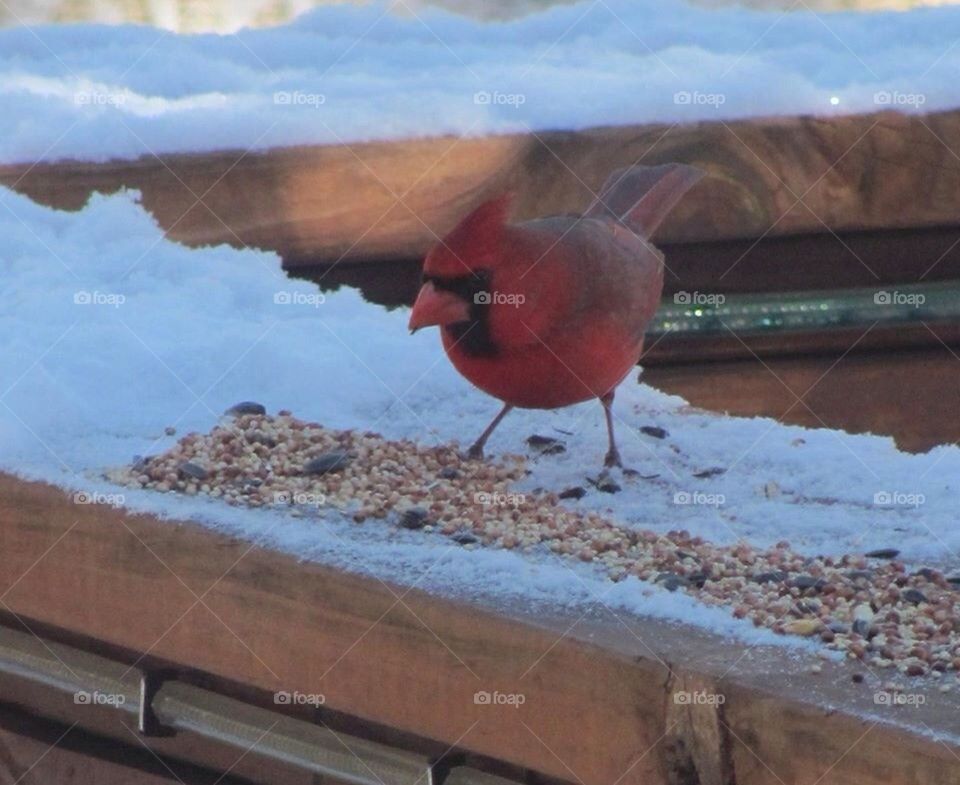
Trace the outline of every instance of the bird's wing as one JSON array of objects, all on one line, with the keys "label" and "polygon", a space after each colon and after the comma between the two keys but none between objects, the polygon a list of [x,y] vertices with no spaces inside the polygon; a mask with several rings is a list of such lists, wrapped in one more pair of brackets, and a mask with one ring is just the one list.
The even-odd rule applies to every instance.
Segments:
[{"label": "bird's wing", "polygon": [[511,264],[502,277],[505,289],[523,293],[524,302],[512,308],[499,308],[496,323],[498,337],[516,345],[550,341],[559,332],[576,331],[600,321],[618,325],[624,332],[639,339],[657,306],[662,286],[662,257],[658,251],[627,231],[616,231],[608,220],[556,217],[526,222],[513,228]]}]

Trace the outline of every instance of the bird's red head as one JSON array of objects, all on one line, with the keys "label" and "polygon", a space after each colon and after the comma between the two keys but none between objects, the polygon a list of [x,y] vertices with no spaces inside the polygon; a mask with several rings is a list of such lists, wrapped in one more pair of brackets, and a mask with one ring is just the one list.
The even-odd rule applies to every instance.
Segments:
[{"label": "bird's red head", "polygon": [[413,307],[409,322],[410,331],[433,325],[446,326],[471,323],[476,320],[478,307],[482,307],[491,289],[491,281],[500,260],[504,233],[512,195],[508,193],[487,201],[475,209],[427,253],[423,269],[423,284]]}]

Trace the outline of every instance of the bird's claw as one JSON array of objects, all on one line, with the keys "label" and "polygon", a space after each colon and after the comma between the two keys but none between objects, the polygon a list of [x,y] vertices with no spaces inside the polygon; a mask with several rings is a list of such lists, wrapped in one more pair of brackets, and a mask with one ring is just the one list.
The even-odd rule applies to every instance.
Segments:
[{"label": "bird's claw", "polygon": [[474,460],[483,460],[485,456],[484,455],[483,446],[475,443],[466,451],[465,456],[467,459]]},{"label": "bird's claw", "polygon": [[619,451],[611,448],[605,456],[604,465],[607,468],[617,467],[622,469],[623,467]]}]

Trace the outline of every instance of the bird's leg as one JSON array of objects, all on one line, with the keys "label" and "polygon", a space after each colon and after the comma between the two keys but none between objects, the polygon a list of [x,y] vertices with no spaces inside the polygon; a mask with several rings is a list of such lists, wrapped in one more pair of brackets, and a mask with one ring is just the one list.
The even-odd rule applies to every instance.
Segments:
[{"label": "bird's leg", "polygon": [[609,468],[614,466],[622,468],[622,464],[619,452],[616,446],[614,434],[613,420],[611,410],[614,397],[614,392],[612,390],[599,398],[604,410],[608,435],[608,451],[605,457],[604,465]]},{"label": "bird's leg", "polygon": [[510,404],[505,404],[501,411],[495,417],[467,452],[467,457],[473,459],[482,459],[484,456],[483,450],[487,440],[502,420],[514,407]]}]

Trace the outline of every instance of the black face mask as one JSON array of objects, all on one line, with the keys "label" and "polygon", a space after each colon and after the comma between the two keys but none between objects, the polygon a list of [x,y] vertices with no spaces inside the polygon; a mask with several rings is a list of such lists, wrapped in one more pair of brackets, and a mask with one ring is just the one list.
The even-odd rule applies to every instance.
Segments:
[{"label": "black face mask", "polygon": [[471,274],[465,274],[461,276],[437,276],[425,274],[422,277],[422,284],[432,283],[437,290],[449,292],[454,294],[471,304],[476,304],[476,295],[489,291],[490,273],[485,269],[480,269]]},{"label": "black face mask", "polygon": [[477,357],[491,357],[497,355],[497,347],[490,337],[489,323],[490,273],[485,269],[480,269],[471,274],[460,276],[442,276],[422,275],[423,284],[430,283],[438,290],[452,293],[466,302],[469,308],[469,318],[465,321],[447,325],[442,328],[457,342],[457,346],[467,355]]}]

